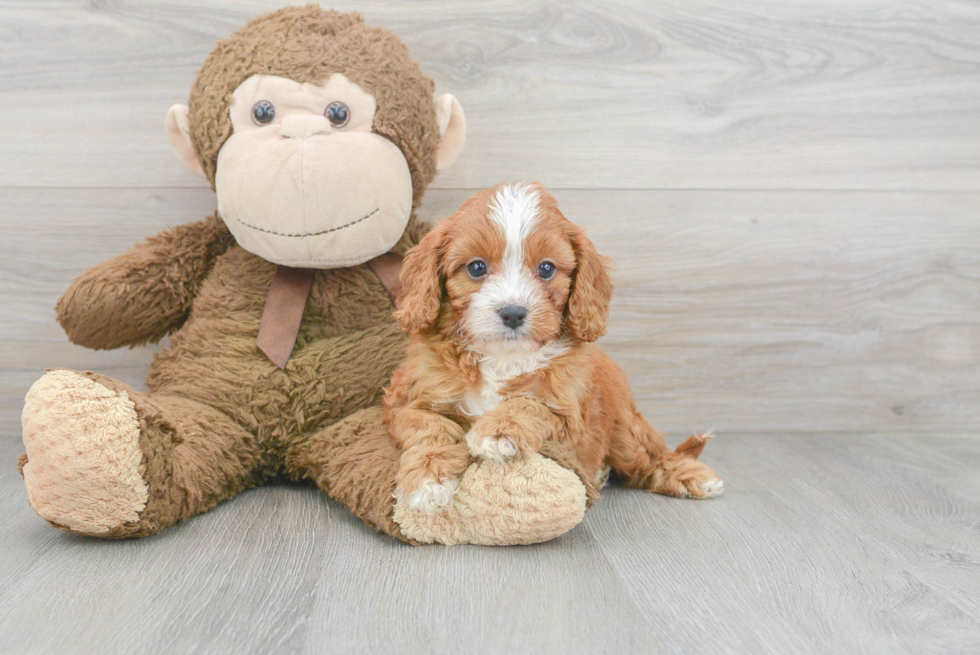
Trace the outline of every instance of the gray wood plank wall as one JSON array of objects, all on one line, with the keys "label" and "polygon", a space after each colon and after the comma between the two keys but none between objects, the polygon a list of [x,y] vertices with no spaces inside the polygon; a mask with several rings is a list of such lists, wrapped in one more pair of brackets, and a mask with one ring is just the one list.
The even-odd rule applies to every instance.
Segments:
[{"label": "gray wood plank wall", "polygon": [[[588,226],[601,249],[618,260],[617,290],[606,347],[631,375],[642,409],[666,430],[971,432],[980,428],[980,53],[980,4],[943,0],[926,4],[857,0],[845,2],[398,2],[336,2],[400,33],[441,89],[458,95],[469,117],[469,144],[455,167],[437,178],[421,212],[431,220],[448,214],[474,190],[510,179],[538,179],[553,188],[570,218]],[[160,229],[199,218],[215,208],[211,190],[176,164],[161,128],[168,105],[185,100],[197,68],[215,41],[276,2],[5,2],[0,7],[0,184],[0,227],[3,237],[0,286],[6,312],[0,313],[0,422],[16,427],[20,398],[45,366],[101,369],[138,385],[152,350],[94,353],[69,345],[53,320],[52,305],[74,275]]]}]

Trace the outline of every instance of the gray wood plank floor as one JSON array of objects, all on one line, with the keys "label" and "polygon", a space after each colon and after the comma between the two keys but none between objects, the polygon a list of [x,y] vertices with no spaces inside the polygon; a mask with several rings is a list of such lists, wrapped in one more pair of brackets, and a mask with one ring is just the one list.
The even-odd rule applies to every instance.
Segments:
[{"label": "gray wood plank floor", "polygon": [[[338,505],[312,489],[282,486],[257,489],[153,538],[106,543],[52,530],[27,506],[20,477],[9,466],[0,469],[0,590],[0,653],[102,652],[299,653],[403,652],[678,653],[964,653],[980,651],[980,492],[978,439],[883,435],[798,435],[718,437],[707,451],[731,490],[724,497],[704,502],[675,500],[622,489],[609,489],[581,526],[554,542],[522,548],[438,547],[412,548],[374,534]],[[19,451],[13,439],[4,438],[0,455],[7,463]]]},{"label": "gray wood plank floor", "polygon": [[980,3],[957,0],[920,3],[880,0],[656,0],[491,2],[340,0],[331,4],[398,31],[441,90],[457,95],[470,119],[468,145],[456,166],[437,178],[420,211],[426,220],[445,216],[476,189],[507,180],[538,179],[553,188],[569,217],[587,226],[601,250],[619,262],[610,330],[602,345],[629,373],[641,408],[675,442],[694,429],[717,429],[704,457],[726,478],[726,495],[702,504],[611,488],[576,530],[551,543],[521,548],[411,548],[374,534],[324,494],[296,485],[259,488],[151,539],[117,542],[90,540],[54,530],[32,512],[14,463],[21,452],[19,419],[24,393],[45,367],[92,368],[140,387],[154,348],[95,353],[70,345],[53,319],[52,306],[75,274],[159,230],[214,211],[214,194],[175,163],[161,127],[168,106],[185,101],[194,75],[215,40],[285,0],[0,0],[0,393],[0,653],[182,653],[980,653],[980,150]]}]

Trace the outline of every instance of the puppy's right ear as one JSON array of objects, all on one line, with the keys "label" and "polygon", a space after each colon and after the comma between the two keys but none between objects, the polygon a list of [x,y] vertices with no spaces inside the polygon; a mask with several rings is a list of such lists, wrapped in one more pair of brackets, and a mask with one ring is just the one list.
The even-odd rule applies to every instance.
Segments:
[{"label": "puppy's right ear", "polygon": [[398,310],[393,314],[404,329],[411,334],[421,334],[431,329],[437,320],[442,300],[443,291],[440,265],[447,235],[448,218],[431,230],[420,242],[407,253],[400,275],[401,290],[397,302]]}]

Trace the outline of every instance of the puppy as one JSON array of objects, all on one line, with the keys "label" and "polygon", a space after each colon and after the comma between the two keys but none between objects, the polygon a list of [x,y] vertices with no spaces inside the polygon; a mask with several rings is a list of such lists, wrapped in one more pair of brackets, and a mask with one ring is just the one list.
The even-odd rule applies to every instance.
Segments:
[{"label": "puppy", "polygon": [[553,197],[539,184],[517,183],[484,190],[467,201],[455,215],[441,222],[407,255],[401,274],[402,291],[395,316],[411,337],[407,359],[395,373],[383,401],[386,424],[402,450],[396,495],[405,498],[411,508],[435,514],[452,503],[458,477],[474,458],[503,461],[537,452],[551,438],[569,444],[585,474],[598,480],[611,467],[631,486],[673,496],[705,498],[721,493],[724,484],[710,468],[696,460],[709,436],[695,435],[673,452],[636,408],[626,376],[593,342],[604,334],[613,286],[605,262],[582,230],[563,217]]}]

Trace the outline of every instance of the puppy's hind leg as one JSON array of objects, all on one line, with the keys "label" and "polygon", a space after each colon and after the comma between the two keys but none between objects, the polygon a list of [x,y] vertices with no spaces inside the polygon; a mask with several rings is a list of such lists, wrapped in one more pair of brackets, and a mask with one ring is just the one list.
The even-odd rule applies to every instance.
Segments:
[{"label": "puppy's hind leg", "polygon": [[644,487],[653,492],[677,497],[705,499],[720,495],[724,490],[724,484],[715,471],[697,459],[706,444],[712,437],[707,434],[697,434],[689,437],[671,453],[651,463]]},{"label": "puppy's hind leg", "polygon": [[633,457],[626,468],[620,468],[615,461],[610,461],[615,468],[626,475],[629,485],[657,493],[675,497],[705,499],[720,495],[724,489],[724,484],[714,470],[697,460],[711,436],[707,434],[692,435],[673,451],[668,450],[661,434],[650,426],[644,417],[637,412],[634,416],[634,423],[630,431],[635,448],[642,445],[645,457]]}]

